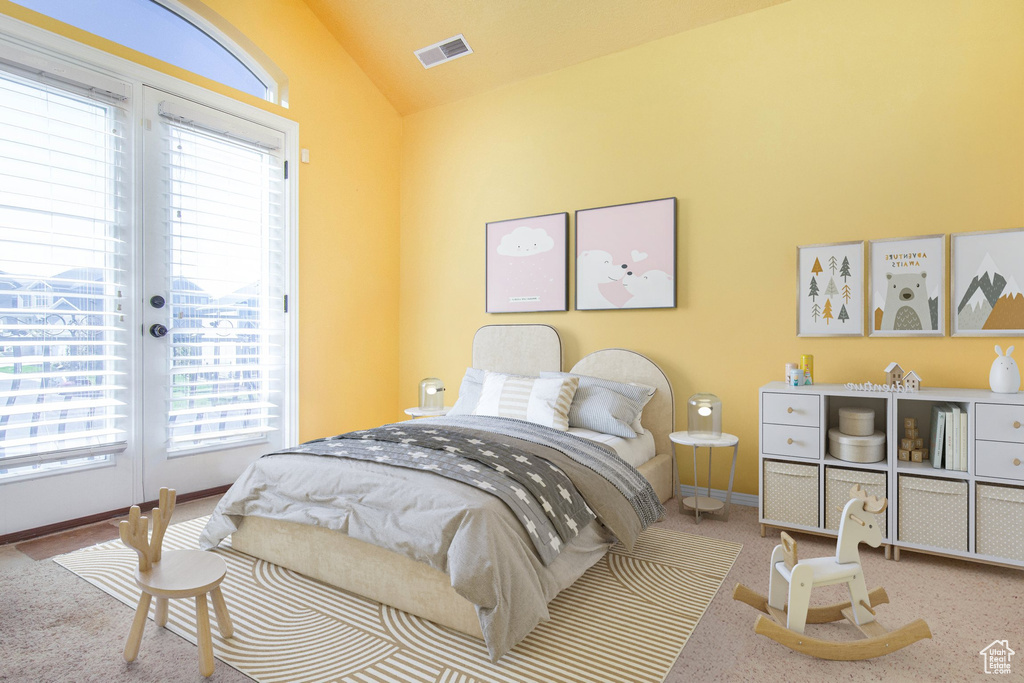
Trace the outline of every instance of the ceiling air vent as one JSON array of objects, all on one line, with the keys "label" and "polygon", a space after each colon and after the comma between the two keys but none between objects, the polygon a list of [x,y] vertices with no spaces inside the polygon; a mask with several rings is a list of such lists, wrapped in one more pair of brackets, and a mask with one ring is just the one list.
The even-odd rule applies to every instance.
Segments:
[{"label": "ceiling air vent", "polygon": [[418,50],[414,53],[425,68],[431,68],[438,65],[472,53],[473,51],[469,46],[462,34],[453,37]]}]

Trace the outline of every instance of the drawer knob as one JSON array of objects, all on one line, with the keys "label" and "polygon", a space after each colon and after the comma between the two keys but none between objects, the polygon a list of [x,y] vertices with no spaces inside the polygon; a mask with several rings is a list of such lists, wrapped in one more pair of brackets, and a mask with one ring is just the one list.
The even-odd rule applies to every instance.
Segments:
[{"label": "drawer knob", "polygon": [[[791,414],[794,412],[794,408],[792,407],[788,407],[787,409],[787,413]],[[1019,423],[1017,423],[1016,426],[1019,426]]]},{"label": "drawer knob", "polygon": [[1013,461],[1013,465],[1015,466],[1019,466],[1021,465],[1021,461],[1019,458],[1015,458]]},{"label": "drawer knob", "polygon": [[790,445],[792,445],[794,442],[792,438],[788,438],[787,440],[787,444]]},{"label": "drawer knob", "polygon": [[1021,427],[1021,423],[1020,421],[1016,421],[1013,423],[1013,427],[1016,429],[1020,429]]}]

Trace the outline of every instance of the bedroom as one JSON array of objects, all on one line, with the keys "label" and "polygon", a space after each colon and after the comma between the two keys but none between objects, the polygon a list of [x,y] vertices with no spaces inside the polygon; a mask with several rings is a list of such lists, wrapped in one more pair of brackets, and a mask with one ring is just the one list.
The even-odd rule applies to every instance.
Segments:
[{"label": "bedroom", "polygon": [[[907,358],[930,386],[985,388],[993,341],[975,338],[895,339],[804,339],[794,335],[793,298],[794,246],[1019,227],[1024,203],[1024,77],[1024,24],[1018,2],[783,2],[742,14],[424,108],[394,104],[374,81],[368,55],[342,43],[344,31],[321,3],[211,0],[204,4],[271,58],[289,80],[289,109],[281,109],[2,1],[0,12],[296,121],[311,161],[299,169],[297,442],[392,421],[417,400],[416,386],[423,377],[441,377],[453,395],[470,360],[470,341],[479,326],[496,323],[552,324],[561,334],[566,369],[593,350],[623,346],[653,358],[674,383],[677,429],[686,428],[685,397],[702,390],[722,397],[725,429],[741,437],[735,491],[755,502],[758,492],[758,387],[781,376],[782,364],[807,352],[816,355],[817,382],[881,381],[881,367]],[[661,198],[677,197],[677,307],[671,310],[490,315],[484,312],[482,238],[485,222]],[[402,48],[406,52],[463,31],[476,53],[420,74],[453,79],[485,52],[467,28],[451,23],[440,34]],[[72,519],[156,498],[131,492],[125,501],[100,510],[68,511]],[[0,514],[12,531],[20,514],[4,491]],[[993,633],[975,652],[997,637],[1021,643],[1019,632]],[[950,561],[945,567],[985,575],[976,565]],[[713,488],[726,489],[726,475],[716,468]],[[724,525],[700,524],[699,532],[713,534]],[[965,660],[964,672],[980,670]]]}]

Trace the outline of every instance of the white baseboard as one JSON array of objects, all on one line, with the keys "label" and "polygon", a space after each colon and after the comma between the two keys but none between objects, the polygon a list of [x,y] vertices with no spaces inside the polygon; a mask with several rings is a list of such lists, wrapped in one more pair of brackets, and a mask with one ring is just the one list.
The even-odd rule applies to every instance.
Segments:
[{"label": "white baseboard", "polygon": [[[746,494],[733,492],[731,499],[731,504],[753,507],[758,507],[758,496],[754,494]],[[683,497],[689,497],[694,495],[694,487],[690,485],[680,485],[679,490]],[[724,502],[727,494],[726,490],[711,489],[711,497]],[[704,496],[708,496],[708,489],[700,486],[699,495]]]}]

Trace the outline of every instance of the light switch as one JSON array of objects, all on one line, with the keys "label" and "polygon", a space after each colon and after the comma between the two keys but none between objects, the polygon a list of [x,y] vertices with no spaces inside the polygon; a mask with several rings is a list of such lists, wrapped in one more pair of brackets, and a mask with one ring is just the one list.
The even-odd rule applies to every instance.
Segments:
[{"label": "light switch", "polygon": [[304,148],[301,151],[301,162],[308,164],[310,161],[309,150]]}]

